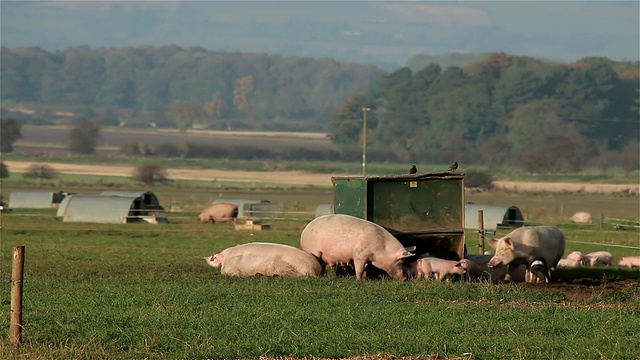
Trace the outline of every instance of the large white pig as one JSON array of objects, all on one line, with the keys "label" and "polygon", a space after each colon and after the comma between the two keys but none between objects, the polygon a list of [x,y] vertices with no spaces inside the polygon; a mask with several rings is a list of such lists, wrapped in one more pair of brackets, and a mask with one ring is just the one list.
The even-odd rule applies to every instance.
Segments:
[{"label": "large white pig", "polygon": [[570,253],[566,256],[567,261],[568,260],[572,260],[580,262],[582,261],[583,255],[581,251],[574,251]]},{"label": "large white pig", "polygon": [[582,265],[585,266],[590,266],[590,267],[602,265],[605,266],[610,266],[612,263],[612,257],[613,257],[611,253],[606,251],[596,251],[585,255],[582,259]]},{"label": "large white pig", "polygon": [[303,250],[288,245],[272,243],[253,242],[253,243],[242,244],[227,248],[221,252],[209,257],[205,257],[206,262],[211,266],[216,267],[221,266],[221,274],[236,276],[254,276],[258,275],[267,276],[284,276],[293,277],[304,276],[317,277],[322,275],[322,268],[320,264],[314,256]]},{"label": "large white pig", "polygon": [[618,265],[621,266],[625,266],[629,268],[636,267],[640,267],[640,256],[623,256],[619,261]]},{"label": "large white pig", "polygon": [[199,214],[198,219],[201,223],[219,223],[226,222],[235,221],[237,215],[237,211],[238,205],[231,203],[217,203],[209,205]]},{"label": "large white pig", "polygon": [[318,258],[323,265],[335,266],[335,264],[352,262],[358,279],[365,279],[364,269],[368,262],[374,266],[386,272],[389,276],[400,279],[406,279],[407,275],[403,268],[404,259],[414,255],[409,251],[413,251],[416,247],[406,248],[390,233],[380,225],[353,216],[341,214],[330,214],[316,218],[305,227],[301,234],[301,247]]},{"label": "large white pig", "polygon": [[592,222],[592,218],[591,213],[582,211],[581,212],[577,212],[572,215],[570,219],[572,222],[576,223],[591,224]]},{"label": "large white pig", "polygon": [[459,261],[449,260],[433,257],[425,257],[417,260],[417,267],[418,277],[429,278],[432,273],[435,280],[442,281],[451,275],[464,275],[466,272],[466,263],[462,263]]},{"label": "large white pig", "polygon": [[567,258],[565,259],[560,259],[557,265],[557,267],[573,268],[577,268],[581,266],[581,262],[580,260],[576,260]]},{"label": "large white pig", "polygon": [[550,271],[554,271],[559,261],[562,257],[564,253],[566,243],[564,235],[558,228],[551,226],[532,226],[517,228],[505,236],[499,239],[490,239],[489,244],[496,250],[494,255],[488,263],[488,267],[499,267],[509,265],[517,265],[524,264],[528,267],[535,259],[542,259],[548,267]]}]

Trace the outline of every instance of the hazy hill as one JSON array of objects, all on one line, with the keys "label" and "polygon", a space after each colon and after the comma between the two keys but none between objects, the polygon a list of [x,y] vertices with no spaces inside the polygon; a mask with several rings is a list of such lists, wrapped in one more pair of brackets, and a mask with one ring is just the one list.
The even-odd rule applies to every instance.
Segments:
[{"label": "hazy hill", "polygon": [[390,72],[407,64],[408,59],[418,54],[437,55],[451,53],[478,53],[501,52],[570,62],[589,56],[603,56],[617,60],[637,60],[639,51],[638,16],[639,2],[627,1],[523,2],[339,1],[36,1],[0,1],[2,45],[13,48],[36,46],[51,51],[82,45],[93,47],[165,46],[173,44],[183,47],[199,47],[212,51],[234,51],[334,59],[376,65]]}]

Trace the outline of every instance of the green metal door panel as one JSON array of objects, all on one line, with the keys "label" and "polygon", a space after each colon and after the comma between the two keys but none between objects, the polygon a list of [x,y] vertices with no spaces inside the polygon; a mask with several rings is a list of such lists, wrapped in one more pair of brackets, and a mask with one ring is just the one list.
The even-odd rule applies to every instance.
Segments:
[{"label": "green metal door panel", "polygon": [[382,181],[369,183],[368,212],[368,220],[388,228],[403,232],[414,232],[463,231],[464,226],[463,211],[463,187],[461,179],[429,179],[431,180],[401,181]]},{"label": "green metal door panel", "polygon": [[334,187],[334,210],[336,214],[346,214],[366,219],[366,197],[367,185],[365,179],[361,178],[334,178],[332,180]]}]

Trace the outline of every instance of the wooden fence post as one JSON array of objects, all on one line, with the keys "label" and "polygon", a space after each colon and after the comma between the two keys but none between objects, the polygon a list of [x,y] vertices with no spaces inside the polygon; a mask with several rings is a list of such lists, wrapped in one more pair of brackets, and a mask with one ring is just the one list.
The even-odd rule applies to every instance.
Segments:
[{"label": "wooden fence post", "polygon": [[10,338],[10,342],[16,345],[19,345],[21,341],[22,327],[22,305],[23,283],[24,259],[24,245],[15,245],[13,248],[12,273],[11,284],[11,303]]},{"label": "wooden fence post", "polygon": [[485,248],[484,244],[485,236],[484,224],[483,215],[483,210],[478,210],[478,220],[479,242],[478,246],[481,247],[481,252],[483,253],[485,252]]}]

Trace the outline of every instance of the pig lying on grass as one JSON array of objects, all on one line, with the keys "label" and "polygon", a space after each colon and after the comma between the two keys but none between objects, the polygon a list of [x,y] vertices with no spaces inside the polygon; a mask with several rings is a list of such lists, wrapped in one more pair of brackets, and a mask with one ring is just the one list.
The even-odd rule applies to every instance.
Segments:
[{"label": "pig lying on grass", "polygon": [[625,256],[620,259],[618,265],[620,266],[624,266],[629,268],[636,267],[640,267],[640,256]]},{"label": "pig lying on grass", "polygon": [[403,267],[404,259],[413,256],[412,252],[416,247],[405,248],[395,237],[380,225],[353,216],[341,214],[331,214],[317,217],[303,229],[300,240],[302,249],[314,255],[323,265],[323,270],[325,265],[333,266],[337,264],[352,263],[355,270],[355,274],[358,279],[364,279],[366,275],[364,271],[367,263],[386,272],[391,277],[404,280],[408,277]]},{"label": "pig lying on grass", "polygon": [[315,257],[303,250],[288,245],[269,243],[254,242],[235,246],[226,249],[219,253],[209,257],[205,257],[206,263],[213,267],[217,267],[221,266],[221,274],[225,275],[240,276],[284,276],[293,277],[304,276],[317,277],[322,275],[322,267]]},{"label": "pig lying on grass", "polygon": [[585,255],[582,259],[582,266],[588,266],[592,267],[601,265],[604,266],[611,266],[612,262],[612,257],[613,257],[611,253],[606,251],[596,251]]}]

